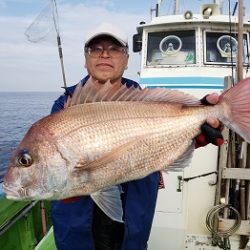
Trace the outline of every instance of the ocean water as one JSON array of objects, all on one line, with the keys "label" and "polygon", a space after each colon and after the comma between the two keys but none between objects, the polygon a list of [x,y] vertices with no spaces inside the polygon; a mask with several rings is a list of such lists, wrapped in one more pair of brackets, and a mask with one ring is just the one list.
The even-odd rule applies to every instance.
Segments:
[{"label": "ocean water", "polygon": [[0,184],[2,180],[10,159],[11,155],[13,151],[25,134],[30,126],[36,121],[41,118],[49,114],[54,101],[63,92],[7,92],[0,92]]}]

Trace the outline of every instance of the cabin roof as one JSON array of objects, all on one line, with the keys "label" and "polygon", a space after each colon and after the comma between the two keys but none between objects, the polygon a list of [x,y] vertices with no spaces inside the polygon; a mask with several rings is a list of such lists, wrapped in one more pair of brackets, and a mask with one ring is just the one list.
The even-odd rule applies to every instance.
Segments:
[{"label": "cabin roof", "polygon": [[[162,25],[180,25],[187,24],[185,25],[193,24],[197,24],[195,25],[202,24],[215,24],[213,25],[219,24],[217,25],[229,24],[229,19],[228,15],[215,15],[208,17],[210,18],[205,18],[200,14],[194,14],[191,19],[185,19],[184,15],[171,15],[163,16],[153,17],[151,21],[147,23],[142,23],[137,27],[138,31],[139,31],[144,28]],[[237,24],[239,19],[235,16],[231,16],[231,23],[233,24]],[[250,27],[250,22],[248,21],[244,21],[244,26]]]}]

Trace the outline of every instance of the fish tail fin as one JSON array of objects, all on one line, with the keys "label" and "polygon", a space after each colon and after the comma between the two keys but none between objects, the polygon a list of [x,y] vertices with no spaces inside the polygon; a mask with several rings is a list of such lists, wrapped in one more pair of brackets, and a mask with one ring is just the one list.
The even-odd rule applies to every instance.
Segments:
[{"label": "fish tail fin", "polygon": [[229,111],[226,114],[222,121],[225,125],[237,133],[242,137],[250,144],[250,77],[242,80],[233,87],[225,91],[220,97],[220,103],[224,103],[229,107]]}]

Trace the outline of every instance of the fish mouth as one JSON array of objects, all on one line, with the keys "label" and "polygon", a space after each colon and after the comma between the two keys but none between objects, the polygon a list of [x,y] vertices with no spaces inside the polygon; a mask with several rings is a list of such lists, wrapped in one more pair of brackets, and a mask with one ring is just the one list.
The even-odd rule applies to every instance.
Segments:
[{"label": "fish mouth", "polygon": [[21,197],[19,191],[17,191],[21,189],[19,188],[18,188],[12,185],[10,185],[4,182],[2,186],[3,187],[3,191],[6,195],[7,200],[8,199],[15,200],[23,200],[23,197]]},{"label": "fish mouth", "polygon": [[30,191],[30,189],[26,187],[27,188],[11,185],[9,184],[4,182],[2,186],[4,192],[7,199],[18,201],[23,201],[42,200],[52,200],[53,196],[54,198],[54,193],[52,192],[47,192],[40,195],[31,194]]}]

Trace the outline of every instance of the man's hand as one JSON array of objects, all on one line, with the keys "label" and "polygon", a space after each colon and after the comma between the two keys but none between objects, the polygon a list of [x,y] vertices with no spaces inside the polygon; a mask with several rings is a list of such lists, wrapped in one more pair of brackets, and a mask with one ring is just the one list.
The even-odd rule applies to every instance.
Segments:
[{"label": "man's hand", "polygon": [[[221,131],[223,130],[223,126],[218,119],[214,119],[210,118],[208,119],[207,119],[206,123],[201,126],[201,134],[199,135],[195,138],[196,144],[196,148],[204,146],[210,143],[215,144],[213,145],[219,146],[223,144],[224,140]],[[215,105],[219,100],[219,95],[217,94],[209,94],[211,95],[207,95],[201,99],[201,103],[204,105]]]}]

